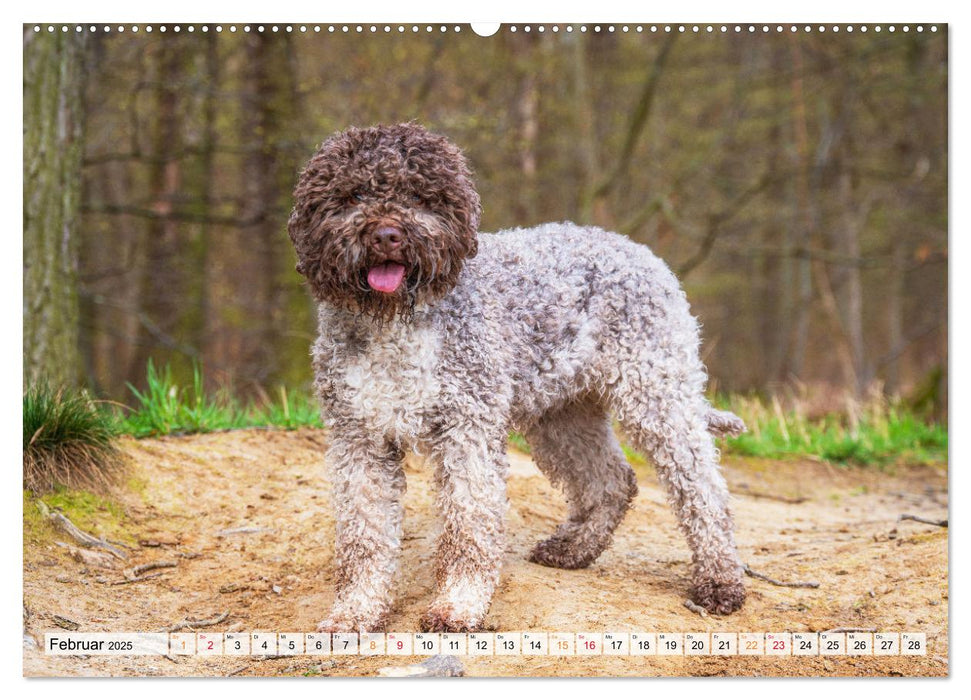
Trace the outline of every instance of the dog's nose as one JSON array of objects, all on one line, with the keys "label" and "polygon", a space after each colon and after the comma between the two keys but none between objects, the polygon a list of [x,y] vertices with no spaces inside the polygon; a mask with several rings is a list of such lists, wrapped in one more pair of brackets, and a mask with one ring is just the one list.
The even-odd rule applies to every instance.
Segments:
[{"label": "dog's nose", "polygon": [[401,246],[403,237],[402,231],[395,227],[391,226],[383,226],[374,230],[369,237],[369,242],[372,248],[378,252],[386,255],[391,253]]}]

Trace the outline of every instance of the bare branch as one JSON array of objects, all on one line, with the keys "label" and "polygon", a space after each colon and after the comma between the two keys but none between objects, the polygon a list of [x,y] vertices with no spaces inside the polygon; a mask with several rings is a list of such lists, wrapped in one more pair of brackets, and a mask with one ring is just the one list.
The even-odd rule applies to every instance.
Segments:
[{"label": "bare branch", "polygon": [[903,514],[898,518],[898,522],[907,520],[936,526],[946,528],[948,527],[948,519],[940,520],[932,520],[920,516],[909,514]]},{"label": "bare branch", "polygon": [[720,211],[709,215],[708,220],[707,230],[698,250],[686,261],[679,266],[678,275],[683,278],[698,266],[705,261],[713,248],[723,224],[730,220],[750,201],[757,195],[766,189],[773,180],[767,172],[755,183],[745,190]]},{"label": "bare branch", "polygon": [[247,218],[213,215],[182,211],[161,212],[147,208],[128,205],[106,204],[98,205],[84,205],[81,210],[85,213],[96,213],[116,215],[128,215],[151,220],[182,221],[180,222],[215,224],[236,227],[247,227],[262,222],[264,218],[263,214]]},{"label": "bare branch", "polygon": [[193,630],[202,627],[206,627],[216,625],[226,620],[230,616],[230,611],[227,611],[210,619],[195,620],[187,618],[177,624],[165,629],[166,632],[176,632],[185,629]]},{"label": "bare branch", "polygon": [[799,588],[817,588],[821,585],[817,582],[785,582],[774,579],[760,573],[753,571],[748,565],[744,565],[744,570],[747,575],[753,578],[759,579],[776,586],[782,587]]},{"label": "bare branch", "polygon": [[[621,152],[613,169],[595,186],[586,192],[582,199],[580,207],[581,212],[589,213],[594,203],[608,194],[624,176],[628,170],[638,142],[650,117],[658,85],[667,59],[677,35],[671,32],[667,38],[654,62],[653,66],[644,83],[639,100],[633,112]],[[582,214],[581,219],[586,220],[587,216]]]}]

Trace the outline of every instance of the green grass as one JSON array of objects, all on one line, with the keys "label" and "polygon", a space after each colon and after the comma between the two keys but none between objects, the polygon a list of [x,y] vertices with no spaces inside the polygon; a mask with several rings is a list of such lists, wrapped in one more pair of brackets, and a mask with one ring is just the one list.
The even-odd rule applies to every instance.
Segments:
[{"label": "green grass", "polygon": [[[911,410],[882,398],[874,398],[861,405],[853,405],[844,412],[834,412],[811,418],[799,404],[784,411],[778,401],[734,396],[722,398],[717,402],[720,407],[735,411],[746,423],[749,431],[739,437],[718,440],[722,453],[777,459],[811,456],[839,464],[884,465],[894,463],[933,464],[946,463],[948,446],[947,426],[925,420]],[[622,447],[629,461],[635,466],[647,464],[645,457],[623,442]],[[509,443],[520,451],[530,455],[530,446],[520,433],[511,433]]]},{"label": "green grass", "polygon": [[136,437],[201,433],[237,428],[270,426],[288,429],[322,426],[316,402],[306,393],[288,391],[281,386],[276,397],[243,403],[224,391],[208,394],[205,390],[202,370],[198,366],[194,368],[191,386],[182,386],[175,382],[169,368],[156,369],[153,363],[149,362],[146,377],[146,387],[142,392],[129,384],[135,404],[123,412],[119,421],[119,429]]},{"label": "green grass", "polygon": [[[836,463],[885,464],[893,462],[940,463],[947,460],[948,436],[946,426],[925,420],[910,409],[881,397],[872,398],[862,403],[843,399],[844,410],[816,416],[795,399],[784,410],[779,401],[739,396],[719,397],[715,403],[740,415],[749,427],[749,432],[737,438],[718,441],[720,448],[728,454],[774,458],[812,456]],[[119,419],[118,429],[138,437],[177,434],[187,434],[246,427],[276,427],[290,429],[321,426],[317,403],[308,393],[279,388],[274,396],[265,396],[259,401],[241,402],[225,392],[205,393],[202,370],[196,368],[190,386],[181,386],[172,379],[172,373],[166,368],[159,370],[149,363],[145,391],[130,388],[135,402]],[[512,446],[528,454],[531,450],[522,435],[513,432],[509,439]],[[624,444],[626,456],[635,464],[646,463],[643,456]]]},{"label": "green grass", "polygon": [[531,454],[531,447],[523,435],[517,432],[511,432],[508,439],[509,444],[524,454]]},{"label": "green grass", "polygon": [[116,480],[124,468],[124,460],[114,441],[119,429],[112,415],[82,391],[53,388],[44,383],[39,383],[28,388],[23,395],[23,473],[24,487],[36,493],[49,492],[60,486],[98,491],[103,490]]},{"label": "green grass", "polygon": [[898,462],[921,463],[942,463],[947,461],[948,435],[946,426],[925,420],[899,403],[878,397],[862,402],[847,401],[845,410],[811,417],[798,404],[784,411],[777,400],[766,401],[756,398],[732,397],[721,403],[744,419],[749,429],[747,433],[724,441],[722,450],[734,454],[772,458],[812,455],[834,463],[883,464]]}]

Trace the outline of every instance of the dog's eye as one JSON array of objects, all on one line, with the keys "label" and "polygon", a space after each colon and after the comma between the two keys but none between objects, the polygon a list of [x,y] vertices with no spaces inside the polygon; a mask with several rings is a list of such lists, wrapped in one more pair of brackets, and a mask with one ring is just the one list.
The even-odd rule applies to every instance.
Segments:
[{"label": "dog's eye", "polygon": [[355,190],[352,194],[352,199],[358,202],[362,202],[365,200],[367,193],[365,190]]},{"label": "dog's eye", "polygon": [[423,197],[419,194],[416,193],[411,196],[412,201],[415,203],[420,204],[424,202]]}]

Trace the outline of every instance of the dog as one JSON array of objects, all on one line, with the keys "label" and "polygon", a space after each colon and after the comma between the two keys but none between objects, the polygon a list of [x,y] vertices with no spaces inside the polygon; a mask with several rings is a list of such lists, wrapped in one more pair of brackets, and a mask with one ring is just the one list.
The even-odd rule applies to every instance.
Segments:
[{"label": "dog", "polygon": [[508,432],[516,429],[526,437],[538,468],[566,492],[569,517],[528,555],[536,564],[571,569],[586,567],[604,551],[638,491],[636,480],[612,429],[615,418],[635,447],[652,457],[693,555],[691,598],[708,611],[727,615],[744,602],[743,567],[737,555],[726,485],[719,468],[714,436],[740,433],[746,427],[736,415],[713,409],[705,398],[706,373],[699,356],[699,329],[676,277],[647,247],[597,228],[564,223],[480,235],[481,205],[466,158],[453,142],[414,123],[346,129],[325,141],[300,174],[288,227],[301,272],[318,304],[318,337],[312,349],[315,390],[331,434],[326,459],[331,468],[336,519],[336,598],[319,631],[380,631],[388,622],[401,539],[404,452],[410,450],[426,456],[434,466],[443,527],[436,553],[437,596],[419,621],[422,631],[473,631],[481,629],[498,581],[504,553]]}]

